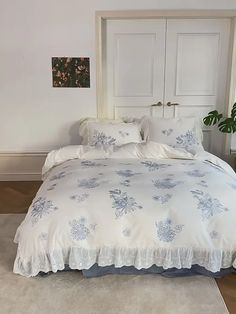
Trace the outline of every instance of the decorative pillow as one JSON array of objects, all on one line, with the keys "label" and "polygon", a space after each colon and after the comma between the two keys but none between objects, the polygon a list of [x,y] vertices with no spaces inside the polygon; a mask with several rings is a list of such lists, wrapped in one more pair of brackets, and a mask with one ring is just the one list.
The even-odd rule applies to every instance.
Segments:
[{"label": "decorative pillow", "polygon": [[79,121],[79,134],[82,139],[81,144],[85,145],[89,145],[88,141],[89,135],[88,136],[89,125],[92,123],[96,122],[104,124],[113,124],[120,123],[123,121],[120,119],[115,119],[117,120],[111,119],[107,119],[89,118],[84,118]]},{"label": "decorative pillow", "polygon": [[148,140],[166,144],[175,148],[181,148],[193,154],[200,150],[203,150],[202,141],[202,133],[199,122],[193,117],[185,117],[183,118],[147,118],[148,127],[146,127],[145,138],[149,139]]},{"label": "decorative pillow", "polygon": [[88,145],[95,146],[115,146],[113,145],[119,146],[130,143],[138,143],[142,142],[139,125],[135,123],[106,123],[92,122],[88,124]]}]

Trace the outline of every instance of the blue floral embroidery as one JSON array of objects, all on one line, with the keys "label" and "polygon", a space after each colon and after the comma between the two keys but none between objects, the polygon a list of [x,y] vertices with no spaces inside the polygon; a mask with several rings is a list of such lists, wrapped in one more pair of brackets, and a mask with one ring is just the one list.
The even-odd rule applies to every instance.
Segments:
[{"label": "blue floral embroidery", "polygon": [[57,207],[53,205],[52,201],[48,200],[45,198],[39,197],[32,205],[32,209],[31,214],[32,222],[33,224],[37,223],[39,219],[40,219],[44,216],[51,213],[51,212],[56,210],[58,209]]},{"label": "blue floral embroidery", "polygon": [[75,219],[68,223],[71,227],[71,235],[72,239],[77,240],[86,240],[92,231],[95,231],[96,225],[97,224],[94,224],[88,225],[86,219],[82,217],[78,220]]},{"label": "blue floral embroidery", "polygon": [[46,241],[48,238],[48,233],[44,232],[41,232],[38,237],[39,240],[42,241]]},{"label": "blue floral embroidery", "polygon": [[49,181],[52,181],[59,180],[65,177],[66,175],[67,174],[63,171],[64,172],[61,172],[51,177]]},{"label": "blue floral embroidery", "polygon": [[99,163],[94,161],[88,160],[85,160],[81,161],[81,166],[88,167],[93,167],[108,166],[105,164]]},{"label": "blue floral embroidery", "polygon": [[134,172],[132,170],[126,169],[128,170],[120,170],[115,172],[120,176],[127,177],[131,177],[137,175],[141,174],[140,173]]},{"label": "blue floral embroidery", "polygon": [[187,175],[195,177],[201,177],[205,176],[206,173],[199,171],[201,170],[196,169],[194,170],[185,172]]},{"label": "blue floral embroidery", "polygon": [[123,137],[129,136],[129,134],[130,133],[126,132],[120,130],[118,133]]},{"label": "blue floral embroidery", "polygon": [[201,180],[198,184],[197,182],[198,185],[204,187],[208,187],[207,183],[205,182],[207,181]]},{"label": "blue floral embroidery", "polygon": [[196,132],[195,134],[194,128],[193,130],[189,130],[184,134],[179,135],[181,136],[176,137],[176,143],[177,143],[176,147],[185,148],[183,149],[189,150],[191,149],[193,145],[199,145],[199,143],[197,139]]},{"label": "blue floral embroidery", "polygon": [[78,180],[78,187],[82,188],[89,189],[95,188],[99,186],[99,183],[97,181],[99,180],[96,178],[93,178],[89,179],[84,179]]},{"label": "blue floral embroidery", "polygon": [[167,136],[170,136],[173,131],[173,129],[172,128],[168,128],[170,129],[162,130],[162,133]]},{"label": "blue floral embroidery", "polygon": [[57,185],[57,183],[55,183],[53,184],[47,188],[47,192],[48,191],[54,190]]},{"label": "blue floral embroidery", "polygon": [[69,198],[72,200],[76,200],[79,204],[80,203],[86,200],[89,196],[89,194],[85,193],[81,194],[83,195],[73,195]]},{"label": "blue floral embroidery", "polygon": [[128,180],[121,181],[120,184],[124,186],[129,187],[130,185],[130,180],[126,179]]},{"label": "blue floral embroidery", "polygon": [[127,163],[123,162],[121,162],[118,164],[127,166],[134,165],[132,163],[128,163],[127,161]]},{"label": "blue floral embroidery", "polygon": [[129,237],[131,234],[131,230],[129,228],[125,228],[125,230],[124,228],[122,232],[125,237]]},{"label": "blue floral embroidery", "polygon": [[152,171],[166,168],[172,165],[168,164],[163,164],[150,161],[145,161],[140,163],[144,165],[150,170],[148,171]]},{"label": "blue floral embroidery", "polygon": [[217,239],[219,235],[219,233],[214,230],[212,231],[211,231],[209,235],[210,235],[211,239]]},{"label": "blue floral embroidery", "polygon": [[157,234],[158,238],[163,242],[170,242],[174,240],[177,234],[177,233],[181,232],[184,225],[175,225],[174,227],[173,221],[172,223],[171,219],[167,219],[163,221],[156,222]]},{"label": "blue floral embroidery", "polygon": [[110,136],[106,136],[103,132],[99,132],[98,130],[94,130],[93,138],[92,143],[92,145],[97,146],[108,146],[115,145],[116,139]]},{"label": "blue floral embroidery", "polygon": [[162,196],[153,196],[153,199],[157,201],[159,201],[162,203],[160,204],[164,204],[166,203],[171,199],[172,195],[170,194],[166,194]]},{"label": "blue floral embroidery", "polygon": [[160,179],[151,181],[153,182],[155,187],[161,189],[169,189],[173,188],[178,185],[183,183],[183,181],[176,181],[171,178],[167,178],[163,179]]},{"label": "blue floral embroidery", "polygon": [[217,198],[212,198],[209,194],[199,190],[194,190],[190,192],[194,195],[192,196],[198,200],[198,209],[200,209],[202,213],[202,218],[203,220],[208,219],[212,217],[216,214],[220,213],[224,211],[228,211],[228,208],[224,207]]},{"label": "blue floral embroidery", "polygon": [[182,162],[181,165],[187,166],[185,165],[190,166],[195,165],[195,163],[193,162]]},{"label": "blue floral embroidery", "polygon": [[142,209],[142,206],[138,205],[138,204],[133,197],[129,197],[126,192],[122,192],[120,189],[116,189],[114,190],[110,190],[110,196],[113,200],[113,202],[112,207],[116,209],[115,216],[116,214],[116,218],[119,218],[126,214],[134,211],[137,209]]}]

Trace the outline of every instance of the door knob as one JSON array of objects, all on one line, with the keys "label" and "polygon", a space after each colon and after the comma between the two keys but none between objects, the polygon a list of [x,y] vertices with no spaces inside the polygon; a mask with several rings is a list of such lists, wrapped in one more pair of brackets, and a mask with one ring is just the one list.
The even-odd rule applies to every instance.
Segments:
[{"label": "door knob", "polygon": [[180,104],[176,103],[167,102],[167,104],[165,105],[170,106],[178,106]]},{"label": "door knob", "polygon": [[160,101],[155,104],[150,105],[153,107],[158,106],[163,106],[163,103]]}]

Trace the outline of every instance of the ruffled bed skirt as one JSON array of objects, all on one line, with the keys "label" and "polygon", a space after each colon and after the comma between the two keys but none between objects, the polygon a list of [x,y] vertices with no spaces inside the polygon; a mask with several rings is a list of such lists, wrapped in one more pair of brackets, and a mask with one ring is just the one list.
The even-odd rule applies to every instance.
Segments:
[{"label": "ruffled bed skirt", "polygon": [[13,271],[18,274],[28,277],[35,276],[42,272],[46,273],[51,271],[56,272],[65,268],[65,265],[68,265],[70,269],[76,269],[81,270],[91,268],[95,263],[99,266],[107,266],[114,265],[114,267],[119,268],[123,266],[132,266],[137,269],[147,269],[154,265],[167,269],[173,268],[180,269],[184,268],[189,269],[194,265],[198,265],[213,273],[218,272],[222,269],[233,267],[236,268],[236,252],[217,250],[208,251],[200,250],[194,250],[190,248],[164,249],[165,248],[155,249],[145,249],[141,250],[133,249],[103,247],[103,248],[95,250],[89,250],[73,247],[66,250],[58,249],[51,252],[38,254],[27,258],[21,255],[19,248]]}]

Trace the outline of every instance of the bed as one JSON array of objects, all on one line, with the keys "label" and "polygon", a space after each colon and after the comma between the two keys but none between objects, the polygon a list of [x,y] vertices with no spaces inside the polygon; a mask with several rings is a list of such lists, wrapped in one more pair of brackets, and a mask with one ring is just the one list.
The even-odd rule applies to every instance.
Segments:
[{"label": "bed", "polygon": [[235,235],[236,215],[236,176],[232,168],[221,159],[201,149],[193,151],[149,140],[143,142],[127,143],[117,146],[113,143],[107,147],[95,145],[79,145],[69,146],[50,152],[43,168],[43,183],[33,201],[24,220],[18,228],[15,237],[18,248],[14,266],[14,272],[27,277],[36,276],[41,273],[56,272],[62,270],[82,270],[87,277],[104,275],[110,273],[160,273],[168,276],[198,273],[215,276],[234,271],[236,267],[236,239]]}]

